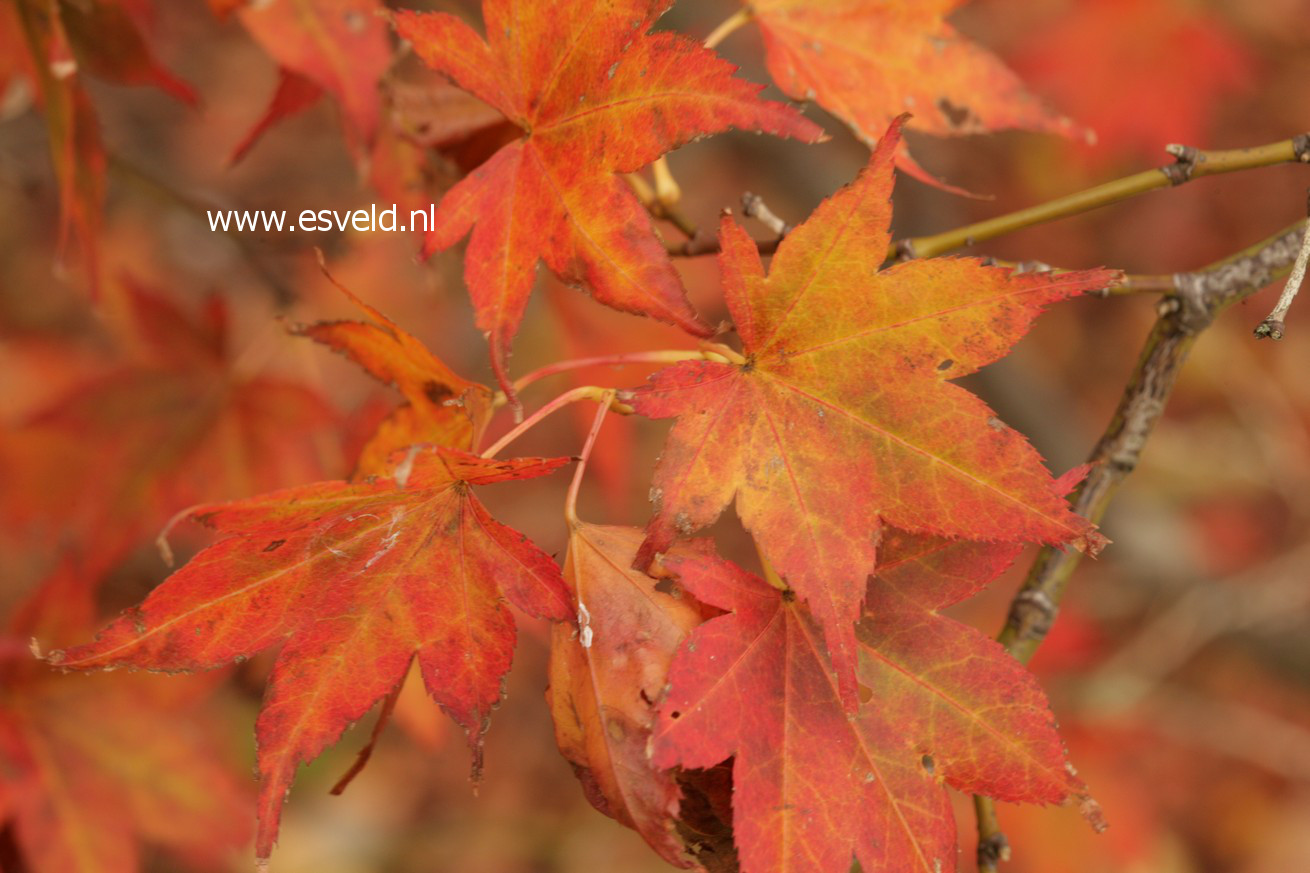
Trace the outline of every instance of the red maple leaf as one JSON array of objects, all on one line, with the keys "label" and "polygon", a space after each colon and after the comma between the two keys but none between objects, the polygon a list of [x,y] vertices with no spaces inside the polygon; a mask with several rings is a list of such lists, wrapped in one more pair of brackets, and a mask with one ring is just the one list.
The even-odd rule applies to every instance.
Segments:
[{"label": "red maple leaf", "polygon": [[888,247],[893,160],[899,141],[899,123],[892,126],[857,181],[825,202],[780,244],[767,278],[753,241],[729,217],[723,220],[721,265],[725,295],[744,348],[738,362],[693,361],[674,365],[655,374],[647,386],[620,395],[641,413],[654,418],[677,417],[654,478],[655,513],[637,562],[644,567],[676,539],[714,521],[730,500],[774,568],[811,608],[823,631],[849,703],[854,701],[854,631],[867,578],[875,567],[882,524],[918,532],[984,540],[1066,542],[1095,547],[1101,541],[1088,522],[1072,513],[1038,455],[1023,437],[1000,422],[979,399],[949,382],[1003,356],[1046,304],[1104,286],[1115,276],[1111,271],[1020,275],[965,257],[910,262],[879,270]]},{"label": "red maple leaf", "polygon": [[484,0],[487,40],[453,15],[397,12],[396,27],[429,65],[500,112],[523,131],[522,138],[506,146],[443,197],[427,235],[425,255],[452,246],[472,230],[464,270],[480,328],[489,334],[493,367],[502,386],[508,389],[507,358],[541,260],[566,282],[585,284],[596,299],[622,310],[650,315],[701,336],[710,333],[686,300],[682,285],[641,204],[618,174],[637,171],[665,153],[696,138],[735,127],[816,141],[822,132],[788,107],[758,99],[760,87],[732,77],[735,69],[704,48],[671,32],[645,33],[671,0],[559,0],[522,5],[502,0]]},{"label": "red maple leaf", "polygon": [[227,355],[227,307],[220,298],[210,298],[200,313],[191,314],[172,301],[129,280],[123,280],[118,310],[119,359],[93,369],[76,387],[35,411],[5,436],[12,449],[2,461],[4,476],[16,486],[0,496],[0,519],[42,542],[54,542],[76,532],[87,551],[112,553],[154,533],[174,512],[204,499],[231,498],[321,478],[335,447],[323,440],[338,416],[318,394],[299,384],[273,376],[236,374]]},{"label": "red maple leaf", "polygon": [[859,627],[861,707],[854,717],[845,710],[816,621],[793,596],[719,558],[671,558],[666,565],[697,599],[732,612],[698,626],[675,656],[669,671],[670,691],[662,703],[652,741],[652,761],[657,767],[707,768],[734,755],[733,823],[743,873],[847,873],[853,855],[866,870],[941,873],[955,868],[955,822],[942,784],[1013,801],[1052,803],[1085,797],[1085,789],[1069,769],[1043,693],[1034,678],[999,646],[972,629],[939,616],[936,610],[975,592],[1011,562],[1016,547],[930,539],[891,533],[884,540],[885,561],[869,588],[869,613]]},{"label": "red maple leaf", "polygon": [[500,700],[515,641],[515,626],[504,597],[532,615],[563,621],[574,613],[557,565],[526,538],[493,520],[468,486],[541,476],[567,463],[567,459],[488,460],[449,448],[415,448],[398,467],[394,479],[372,479],[362,483],[324,482],[241,501],[197,507],[189,515],[224,535],[87,644],[48,655],[49,662],[69,670],[124,666],[156,670],[199,670],[241,660],[271,646],[281,647],[256,727],[260,779],[258,858],[267,859],[275,842],[282,805],[299,765],[316,757],[380,699],[394,692],[416,658],[430,694],[467,732],[479,768],[482,736],[492,709]]}]

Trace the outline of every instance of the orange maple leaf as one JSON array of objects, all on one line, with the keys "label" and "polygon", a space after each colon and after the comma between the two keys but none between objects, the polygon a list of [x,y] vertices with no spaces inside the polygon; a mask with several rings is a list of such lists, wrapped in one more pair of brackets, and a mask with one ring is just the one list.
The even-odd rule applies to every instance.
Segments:
[{"label": "orange maple leaf", "polygon": [[282,805],[299,765],[313,759],[380,700],[395,690],[416,658],[430,694],[468,733],[477,771],[480,766],[482,736],[492,709],[500,700],[515,641],[515,624],[504,597],[532,615],[561,621],[573,617],[572,603],[556,564],[525,537],[493,520],[468,486],[541,476],[568,462],[568,458],[489,460],[451,449],[415,447],[390,479],[378,478],[360,483],[324,482],[235,502],[197,507],[189,515],[224,535],[87,644],[48,655],[50,663],[70,670],[124,666],[156,670],[201,670],[243,659],[272,646],[281,646],[256,727],[260,779],[257,856],[266,860],[275,844]]},{"label": "orange maple leaf", "polygon": [[729,217],[721,223],[722,269],[726,299],[742,340],[743,354],[737,363],[683,362],[656,373],[645,387],[619,395],[647,417],[677,417],[651,488],[655,512],[637,562],[644,567],[676,539],[712,522],[735,495],[737,512],[775,569],[810,607],[823,629],[848,702],[854,702],[854,630],[867,578],[876,566],[880,527],[885,523],[917,532],[978,539],[1098,545],[1101,540],[1088,522],[1072,513],[1038,455],[1021,435],[1002,424],[976,396],[948,382],[1003,356],[1046,304],[1108,285],[1113,271],[1018,275],[971,258],[937,258],[879,269],[888,247],[893,161],[900,137],[895,123],[856,182],[820,205],[808,221],[783,239],[766,278],[755,244]]},{"label": "orange maple leaf", "polygon": [[[745,0],[764,36],[767,66],[774,81],[792,98],[816,101],[847,124],[860,139],[872,146],[895,116],[911,112],[910,128],[939,136],[970,134],[1016,128],[1084,137],[1086,131],[1046,107],[995,55],[960,34],[944,18],[967,0],[828,0],[819,4],[805,0]],[[898,158],[901,168],[922,180],[936,184],[936,180],[922,170],[903,147]]]},{"label": "orange maple leaf", "polygon": [[671,33],[645,33],[671,0],[558,0],[522,5],[500,0],[484,0],[487,40],[453,15],[397,12],[396,27],[429,65],[504,114],[524,132],[522,138],[503,148],[442,198],[426,236],[425,255],[452,246],[472,230],[464,270],[480,328],[489,334],[493,368],[508,393],[507,359],[541,259],[564,281],[585,284],[596,299],[621,310],[649,315],[703,336],[710,333],[687,302],[681,283],[641,204],[618,174],[637,171],[665,153],[696,138],[734,127],[817,141],[822,131],[790,108],[758,99],[760,87],[732,77],[736,69],[695,43]]},{"label": "orange maple leaf", "polygon": [[376,324],[342,321],[292,326],[291,332],[317,340],[348,357],[384,384],[393,385],[407,400],[383,421],[361,451],[355,470],[355,478],[391,474],[395,452],[416,444],[429,443],[469,451],[475,449],[492,415],[492,392],[486,387],[459,377],[418,340],[329,276],[330,281]]},{"label": "orange maple leaf", "polygon": [[955,821],[942,784],[1017,801],[1047,803],[1086,798],[1085,786],[1070,772],[1044,696],[1036,681],[998,645],[972,629],[937,615],[936,610],[977,591],[1012,561],[1017,548],[895,535],[886,537],[886,562],[869,588],[870,614],[860,626],[860,681],[865,702],[853,718],[844,708],[817,624],[800,602],[722,559],[672,557],[666,565],[696,598],[731,612],[697,627],[676,655],[669,670],[670,692],[662,703],[652,739],[652,760],[658,767],[706,768],[733,756],[733,824],[743,873],[847,873],[853,855],[865,869],[941,873],[955,869]]}]

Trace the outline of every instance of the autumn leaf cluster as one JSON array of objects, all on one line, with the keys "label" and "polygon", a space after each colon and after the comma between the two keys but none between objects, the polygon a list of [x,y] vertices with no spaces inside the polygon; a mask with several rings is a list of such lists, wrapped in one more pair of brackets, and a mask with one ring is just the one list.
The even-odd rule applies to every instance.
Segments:
[{"label": "autumn leaf cluster", "polygon": [[[1095,822],[1095,803],[1069,763],[1037,680],[995,643],[940,611],[981,591],[1032,542],[1097,552],[1105,539],[1064,500],[1083,470],[1056,479],[1027,440],[957,381],[1004,356],[1046,307],[1109,285],[1113,271],[1024,272],[965,257],[889,263],[895,169],[941,185],[908,152],[902,128],[946,136],[1015,127],[1080,136],[1083,130],[1045,106],[995,57],[944,21],[955,3],[755,2],[746,6],[764,41],[766,68],[786,97],[822,105],[872,149],[866,168],[770,249],[769,262],[734,214],[723,215],[717,233],[721,326],[693,305],[635,174],[679,147],[735,129],[815,144],[826,134],[796,103],[768,99],[710,47],[656,26],[667,0],[483,0],[481,28],[449,12],[383,11],[373,0],[210,4],[242,26],[279,67],[266,111],[229,154],[240,161],[270,128],[326,96],[336,103],[347,149],[398,202],[425,202],[425,161],[439,152],[455,177],[438,192],[422,255],[458,247],[476,328],[486,337],[494,386],[466,379],[373,304],[369,287],[337,285],[360,317],[290,326],[290,332],[338,352],[402,396],[348,446],[349,478],[325,478],[321,432],[338,417],[315,392],[232,366],[222,303],[190,316],[137,280],[101,276],[98,241],[107,157],[82,74],[155,87],[186,103],[196,96],[148,52],[146,3],[21,1],[0,8],[0,44],[17,47],[14,75],[31,79],[47,121],[65,229],[111,321],[137,351],[29,418],[23,444],[5,444],[46,504],[4,504],[5,521],[34,532],[62,512],[99,531],[96,560],[61,566],[9,628],[3,664],[13,685],[0,707],[0,808],[33,870],[134,869],[135,837],[201,855],[245,838],[219,811],[241,803],[239,787],[205,764],[204,737],[161,737],[147,713],[181,705],[146,677],[128,676],[122,693],[141,701],[131,720],[103,726],[167,770],[172,759],[192,760],[177,785],[133,782],[109,755],[60,729],[83,704],[48,667],[25,660],[26,637],[35,635],[45,664],[64,670],[206,671],[274,653],[258,717],[255,854],[268,862],[295,774],[380,703],[386,714],[415,666],[430,698],[466,733],[476,775],[524,615],[552,623],[549,703],[559,746],[595,807],[638,832],[668,862],[689,869],[845,873],[855,858],[867,871],[953,870],[957,837],[946,788],[1020,803],[1079,804]],[[680,329],[683,339],[644,384],[574,389],[486,439],[512,412],[521,418],[533,376],[516,380],[511,356],[541,265],[600,304]],[[581,521],[576,496],[607,414],[673,420],[661,460],[648,477],[653,514],[645,529]],[[189,520],[212,530],[213,541],[88,642],[93,588],[86,582],[160,528]],[[576,475],[560,516],[569,533],[563,565],[525,535],[496,519],[479,496],[482,485],[505,491],[573,465]],[[599,401],[600,412],[580,457],[499,457],[525,429],[571,400]],[[413,125],[403,88],[379,93],[400,39],[437,75],[422,93],[438,120]],[[128,792],[79,826],[76,843],[53,835],[74,824],[50,786],[67,776],[86,797]],[[756,572],[726,559],[704,535],[730,509],[759,552]],[[41,616],[64,588],[84,606],[79,620],[51,632]],[[65,450],[84,431],[116,431],[94,456],[71,463]],[[143,409],[176,408],[165,436]],[[95,496],[79,495],[79,483],[113,470]],[[116,676],[78,687],[106,695]]]}]

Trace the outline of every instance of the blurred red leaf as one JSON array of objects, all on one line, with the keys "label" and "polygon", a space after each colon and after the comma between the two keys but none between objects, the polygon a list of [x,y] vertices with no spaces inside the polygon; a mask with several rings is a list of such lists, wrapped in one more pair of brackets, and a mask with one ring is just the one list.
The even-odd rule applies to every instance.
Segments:
[{"label": "blurred red leaf", "polygon": [[391,63],[391,48],[382,5],[378,0],[283,0],[239,3],[210,0],[220,16],[234,10],[243,25],[279,67],[279,83],[267,110],[234,152],[232,160],[237,160],[271,124],[312,103],[314,88],[330,94],[340,105],[348,144],[358,154],[367,154],[376,137],[381,111],[379,81]]},{"label": "blurred red leaf", "polygon": [[[814,100],[845,122],[859,138],[872,147],[893,119],[902,113],[911,113],[910,129],[941,136],[981,133],[1017,128],[1079,137],[1085,132],[1070,120],[1050,110],[992,53],[956,32],[944,16],[968,0],[832,0],[820,4],[797,0],[748,0],[747,5],[763,32],[770,75],[789,96],[799,100]],[[897,159],[900,167],[923,181],[937,183],[912,160],[903,145]]]},{"label": "blurred red leaf", "polygon": [[1252,87],[1255,70],[1252,54],[1221,20],[1187,0],[1077,0],[1071,13],[1052,20],[1049,26],[1033,31],[1010,60],[1018,70],[1095,131],[1099,147],[1085,150],[1094,165],[1122,159],[1161,161],[1163,147],[1170,143],[1201,145],[1209,141],[1209,126],[1224,97]]},{"label": "blurred red leaf", "polygon": [[65,562],[10,620],[0,643],[0,818],[12,828],[25,870],[35,873],[137,873],[141,842],[161,846],[193,866],[214,867],[250,837],[247,822],[248,795],[211,726],[202,726],[190,691],[159,677],[109,676],[96,683],[57,674],[31,657],[26,646],[32,633],[63,639],[88,632],[91,615],[90,586]]},{"label": "blurred red leaf", "polygon": [[228,164],[235,164],[240,161],[265,133],[269,129],[277,123],[310,107],[322,96],[323,91],[314,81],[286,68],[279,68],[277,85],[273,96],[261,117],[233,149],[228,159]]},{"label": "blurred red leaf", "polygon": [[152,535],[175,511],[206,498],[239,496],[321,477],[336,414],[311,390],[279,378],[235,375],[226,357],[226,307],[215,297],[199,317],[186,316],[176,305],[130,281],[123,282],[125,348],[117,364],[106,367],[72,391],[29,416],[7,437],[6,474],[13,486],[0,498],[0,518],[46,543],[75,532],[87,552],[114,551],[134,544],[143,535]]}]

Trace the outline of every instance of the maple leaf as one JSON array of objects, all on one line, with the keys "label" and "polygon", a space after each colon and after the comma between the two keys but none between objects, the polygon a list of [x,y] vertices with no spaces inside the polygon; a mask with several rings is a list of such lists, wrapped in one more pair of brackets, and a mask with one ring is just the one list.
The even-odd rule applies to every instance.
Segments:
[{"label": "maple leaf", "polygon": [[[905,111],[913,114],[910,128],[939,136],[969,134],[1016,128],[1083,137],[1085,131],[1043,105],[995,55],[953,30],[944,17],[966,0],[828,0],[819,4],[803,0],[745,0],[763,34],[769,73],[782,90],[795,99],[814,100],[845,122],[862,141],[872,146],[893,119]],[[898,159],[902,169],[934,185],[937,181],[919,168],[903,147]]]},{"label": "maple leaf", "polygon": [[248,795],[219,739],[221,732],[197,719],[195,690],[136,676],[116,675],[92,684],[56,674],[32,658],[26,647],[31,634],[86,634],[92,618],[91,588],[67,560],[14,613],[0,637],[0,824],[11,831],[25,871],[44,873],[137,873],[141,842],[165,847],[171,854],[208,869],[247,841],[250,831],[239,811],[248,805]]},{"label": "maple leaf", "polygon": [[475,449],[492,415],[492,395],[488,387],[460,378],[418,340],[329,276],[332,283],[377,324],[342,321],[293,326],[291,332],[317,340],[350,358],[383,383],[393,385],[408,401],[382,422],[362,450],[356,468],[356,478],[390,473],[395,452],[423,442],[465,450]]},{"label": "maple leaf", "polygon": [[1071,513],[1034,449],[972,394],[948,382],[1001,357],[1046,304],[1107,285],[1113,271],[1018,275],[971,258],[937,258],[878,269],[888,248],[893,159],[899,140],[899,121],[890,128],[857,181],[828,200],[780,244],[767,278],[754,242],[728,217],[721,226],[724,295],[744,346],[741,363],[687,361],[657,372],[644,387],[619,395],[639,412],[653,418],[677,417],[653,480],[655,512],[637,562],[645,566],[676,539],[714,521],[735,495],[737,513],[785,582],[809,604],[826,638],[848,702],[853,702],[855,657],[853,631],[883,523],[918,532],[987,540],[1069,542],[1096,548],[1101,540],[1088,522]]},{"label": "maple leaf", "polygon": [[392,61],[387,25],[381,16],[383,6],[376,0],[278,0],[274,2],[210,2],[217,14],[224,15],[235,9],[237,17],[253,37],[279,65],[279,82],[266,112],[233,151],[230,161],[237,162],[266,130],[276,122],[309,106],[323,93],[329,93],[340,105],[348,143],[356,153],[365,153],[371,146],[377,133],[381,106],[378,83]]},{"label": "maple leaf", "polygon": [[[521,132],[495,109],[449,82],[445,77],[421,65],[403,79],[390,75],[385,81],[386,110],[371,162],[370,181],[374,188],[400,206],[402,213],[429,212],[440,198],[463,177],[504,146],[518,138]],[[426,228],[419,222],[409,229],[422,236]]]},{"label": "maple leaf", "polygon": [[758,99],[759,86],[733,78],[734,68],[697,44],[671,33],[645,33],[670,0],[555,0],[524,5],[501,0],[484,0],[487,41],[453,15],[396,12],[396,28],[430,66],[499,111],[524,132],[522,138],[503,148],[442,198],[424,246],[424,255],[452,246],[471,231],[464,273],[475,307],[478,326],[489,334],[493,369],[508,391],[507,357],[531,290],[538,259],[566,282],[585,284],[597,300],[619,309],[648,315],[705,336],[709,332],[686,300],[682,285],[641,204],[617,173],[635,172],[666,152],[696,138],[734,127],[817,141],[822,131],[788,107]]},{"label": "maple leaf", "polygon": [[974,630],[937,615],[936,610],[981,588],[1012,561],[1017,548],[890,534],[885,539],[886,561],[869,587],[869,615],[860,626],[860,682],[867,701],[853,718],[844,708],[817,624],[798,600],[720,558],[671,558],[666,565],[697,599],[732,612],[697,627],[672,661],[668,696],[661,704],[651,746],[655,766],[704,768],[734,756],[733,822],[743,873],[847,873],[853,855],[866,870],[942,873],[955,867],[955,823],[942,785],[1017,801],[1052,803],[1085,798],[1085,789],[1068,768],[1043,693],[1033,677],[994,642]]},{"label": "maple leaf", "polygon": [[391,479],[379,478],[360,483],[324,482],[234,502],[196,507],[189,515],[225,535],[101,632],[92,643],[49,654],[50,663],[70,670],[125,666],[157,670],[201,670],[243,659],[272,646],[281,645],[256,727],[260,780],[257,856],[266,860],[276,839],[282,804],[299,765],[313,759],[401,682],[416,658],[430,694],[468,733],[477,771],[481,760],[481,738],[491,711],[500,700],[515,641],[515,625],[503,597],[532,615],[561,621],[573,617],[572,603],[553,560],[520,534],[494,521],[468,486],[541,476],[568,462],[567,458],[489,460],[452,449],[415,447]]},{"label": "maple leaf", "polygon": [[[578,523],[571,528],[564,575],[576,601],[577,625],[557,624],[552,631],[549,698],[560,752],[572,763],[590,802],[600,811],[639,832],[662,857],[681,868],[691,866],[675,830],[680,793],[675,775],[652,769],[646,750],[655,716],[654,702],[663,692],[670,660],[679,643],[706,615],[698,602],[630,567],[643,534],[636,528]],[[696,544],[683,544],[676,553],[692,555],[699,553]]]},{"label": "maple leaf", "polygon": [[170,301],[129,280],[124,280],[122,332],[127,338],[121,360],[99,368],[94,376],[26,418],[8,437],[16,444],[3,472],[16,486],[0,503],[4,520],[42,541],[66,538],[71,530],[85,537],[82,547],[112,551],[132,545],[144,533],[152,534],[177,510],[207,497],[233,497],[322,477],[326,454],[322,431],[338,418],[317,394],[300,385],[273,376],[234,378],[226,353],[226,307],[215,297],[199,316],[189,316]]}]

